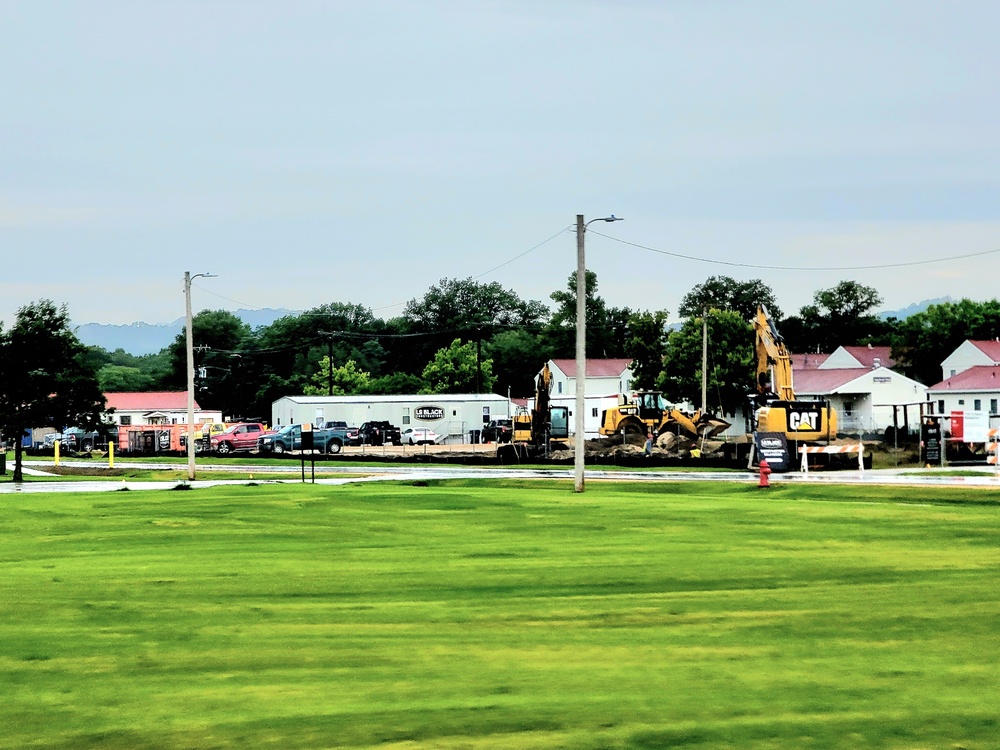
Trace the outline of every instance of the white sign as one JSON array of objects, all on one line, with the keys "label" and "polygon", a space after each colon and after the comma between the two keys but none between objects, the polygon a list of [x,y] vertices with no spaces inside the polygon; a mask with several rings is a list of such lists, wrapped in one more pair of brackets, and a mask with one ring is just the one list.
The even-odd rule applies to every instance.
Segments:
[{"label": "white sign", "polygon": [[988,442],[989,421],[988,414],[982,411],[966,411],[964,414],[964,425],[963,440],[967,443],[984,443]]}]

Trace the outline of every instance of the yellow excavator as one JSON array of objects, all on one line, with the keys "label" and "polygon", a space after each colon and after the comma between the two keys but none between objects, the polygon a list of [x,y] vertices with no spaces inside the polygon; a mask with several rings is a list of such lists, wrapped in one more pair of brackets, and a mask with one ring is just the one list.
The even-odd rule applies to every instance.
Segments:
[{"label": "yellow excavator", "polygon": [[726,430],[731,425],[724,420],[698,410],[691,412],[678,409],[666,401],[662,393],[655,391],[637,391],[628,396],[622,394],[619,398],[621,402],[618,406],[604,410],[599,433],[606,436],[625,433],[644,434],[651,432],[657,437],[667,432],[678,434],[697,440],[711,438]]},{"label": "yellow excavator", "polygon": [[760,305],[751,323],[755,331],[756,383],[756,392],[750,395],[754,410],[755,431],[783,433],[788,441],[808,442],[835,439],[837,435],[837,415],[835,410],[820,401],[798,401],[794,391],[790,354],[765,306]]},{"label": "yellow excavator", "polygon": [[557,443],[568,440],[569,429],[568,408],[563,406],[550,406],[550,398],[552,375],[547,363],[537,379],[534,404],[532,409],[520,409],[512,418],[512,439],[510,445],[498,447],[498,455],[511,453],[520,458],[536,456],[546,452]]}]

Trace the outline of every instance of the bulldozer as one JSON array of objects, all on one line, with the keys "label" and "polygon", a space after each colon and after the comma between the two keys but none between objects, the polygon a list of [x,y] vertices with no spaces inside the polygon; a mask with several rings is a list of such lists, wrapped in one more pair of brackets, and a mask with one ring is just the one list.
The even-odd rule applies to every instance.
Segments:
[{"label": "bulldozer", "polygon": [[693,412],[684,411],[667,402],[662,393],[655,391],[637,391],[628,396],[623,394],[619,397],[620,405],[603,411],[599,433],[606,436],[631,433],[644,435],[650,433],[657,437],[669,432],[697,440],[709,439],[724,432],[731,424],[715,416],[697,410]]}]

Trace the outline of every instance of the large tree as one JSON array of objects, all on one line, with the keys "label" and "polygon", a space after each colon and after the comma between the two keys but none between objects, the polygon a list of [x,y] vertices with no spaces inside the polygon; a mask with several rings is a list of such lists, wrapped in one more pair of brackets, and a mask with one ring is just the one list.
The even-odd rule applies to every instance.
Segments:
[{"label": "large tree", "polygon": [[[708,411],[733,416],[745,402],[754,382],[753,360],[754,356],[754,337],[750,325],[737,311],[710,310],[708,317],[708,372],[707,385]],[[663,372],[657,382],[668,398],[675,401],[686,401],[701,407],[703,330],[701,317],[691,317],[686,320],[681,328],[669,334]]]},{"label": "large tree", "polygon": [[[791,352],[832,352],[840,346],[848,346],[870,344],[889,344],[893,324],[879,319],[873,311],[882,303],[882,298],[875,289],[853,281],[842,281],[832,288],[819,290],[814,293],[813,303],[800,309],[798,316],[793,316],[781,322],[780,330]],[[772,312],[772,319],[779,320]]]},{"label": "large tree", "polygon": [[668,335],[667,328],[667,311],[634,313],[630,318],[624,344],[625,355],[632,360],[631,369],[634,377],[633,384],[638,389],[648,390],[655,388],[659,375],[662,370]]},{"label": "large tree", "polygon": [[677,312],[683,317],[695,317],[703,315],[704,309],[714,309],[738,312],[748,322],[754,315],[758,306],[762,304],[767,307],[773,319],[778,320],[781,316],[773,291],[760,279],[740,281],[727,276],[714,276],[708,278],[705,283],[695,286],[682,300]]},{"label": "large tree", "polygon": [[[241,349],[251,332],[249,326],[233,313],[225,310],[205,310],[193,316],[192,323],[197,400],[202,408],[219,409],[227,416],[244,414],[244,383],[241,377]],[[173,388],[186,389],[187,382],[186,332],[182,331],[168,347],[171,365],[170,384]]]},{"label": "large tree", "polygon": [[[634,312],[627,308],[609,308],[604,299],[598,295],[598,279],[595,272],[587,270],[585,277],[586,290],[585,298],[586,350],[588,358],[602,358],[625,357],[624,344],[628,321]],[[577,276],[574,272],[568,277],[566,289],[553,292],[549,297],[557,304],[546,331],[546,336],[552,344],[555,357],[574,357],[575,351],[577,291]]]},{"label": "large tree", "polygon": [[902,373],[927,385],[936,384],[942,380],[941,362],[965,340],[986,340],[1000,337],[1000,302],[994,300],[979,302],[963,299],[959,301],[930,305],[925,311],[912,315],[900,322],[893,338],[892,353],[898,368]]},{"label": "large tree", "polygon": [[72,331],[65,306],[57,308],[52,301],[43,299],[20,308],[9,331],[0,329],[0,424],[5,438],[13,441],[15,448],[14,481],[23,481],[21,437],[27,429],[49,425],[60,431],[69,426],[77,426],[89,431],[99,426],[106,401],[100,390],[93,360]]},{"label": "large tree", "polygon": [[412,322],[418,330],[464,334],[476,328],[485,328],[536,325],[542,322],[548,315],[548,309],[540,302],[523,300],[512,290],[505,289],[498,282],[482,283],[470,278],[462,280],[445,278],[427,291],[421,300],[413,299],[405,307],[403,317]]},{"label": "large tree", "polygon": [[429,393],[454,393],[491,392],[493,385],[492,362],[489,358],[481,359],[477,356],[477,348],[474,342],[462,344],[460,339],[455,339],[448,348],[440,349],[424,369],[423,378],[427,385],[425,391]]}]

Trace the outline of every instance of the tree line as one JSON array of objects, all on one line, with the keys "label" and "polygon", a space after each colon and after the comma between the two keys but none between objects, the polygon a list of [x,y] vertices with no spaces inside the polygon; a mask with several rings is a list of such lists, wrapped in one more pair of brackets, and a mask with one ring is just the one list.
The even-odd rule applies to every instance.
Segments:
[{"label": "tree line", "polygon": [[[253,329],[228,310],[203,310],[193,318],[197,400],[202,408],[219,410],[231,418],[269,418],[272,401],[290,394],[358,394],[495,392],[527,397],[534,392],[534,376],[547,359],[575,356],[576,275],[571,274],[565,288],[549,295],[553,306],[524,298],[498,284],[446,278],[406,305],[400,316],[382,320],[361,304],[334,302]],[[678,312],[684,322],[668,328],[668,310],[636,310],[609,306],[600,296],[597,275],[587,271],[587,356],[632,359],[636,388],[657,388],[673,401],[701,402],[702,322],[707,318],[709,409],[734,415],[753,385],[753,335],[748,322],[759,304],[765,304],[792,352],[831,352],[841,345],[889,345],[899,372],[929,385],[940,380],[940,362],[965,339],[990,339],[1000,334],[1000,303],[964,301],[936,304],[904,320],[882,319],[874,313],[883,300],[876,290],[850,280],[816,292],[812,303],[784,317],[772,290],[759,279],[744,281],[714,275],[683,297]],[[157,354],[141,356],[82,345],[73,334],[66,309],[44,299],[20,309],[11,328],[0,330],[0,418],[6,438],[18,437],[25,427],[87,425],[99,420],[105,392],[186,389],[186,354],[184,333]]]}]

